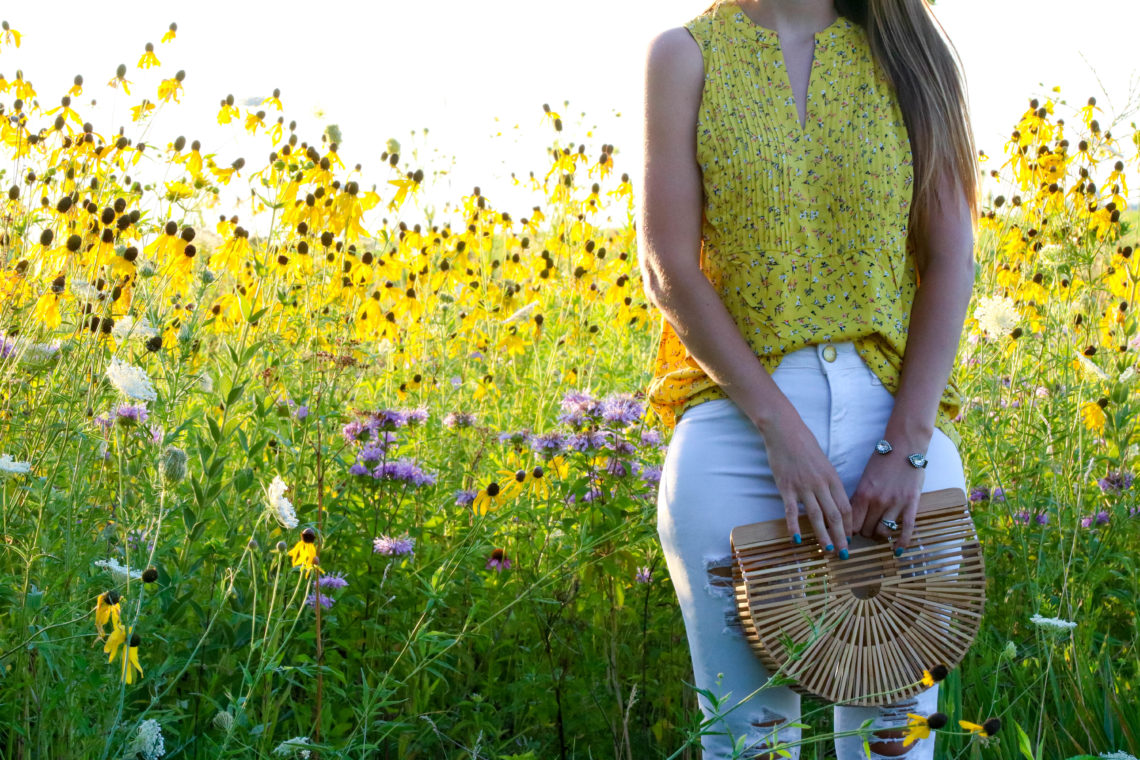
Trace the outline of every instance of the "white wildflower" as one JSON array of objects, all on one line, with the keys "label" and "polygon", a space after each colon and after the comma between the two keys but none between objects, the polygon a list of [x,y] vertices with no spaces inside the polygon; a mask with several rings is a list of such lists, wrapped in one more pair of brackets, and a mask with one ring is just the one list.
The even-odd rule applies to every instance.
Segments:
[{"label": "white wildflower", "polygon": [[137,320],[127,314],[116,321],[112,329],[112,336],[119,340],[126,340],[132,338],[140,340],[146,340],[157,336],[160,332],[151,325],[145,317]]},{"label": "white wildflower", "polygon": [[69,279],[68,287],[71,291],[78,299],[88,301],[95,301],[102,300],[105,294],[88,281],[76,278]]},{"label": "white wildflower", "polygon": [[1132,382],[1136,378],[1137,372],[1134,366],[1130,365],[1118,376],[1118,382],[1122,384],[1127,384]]},{"label": "white wildflower", "polygon": [[157,400],[157,394],[149,378],[144,370],[124,362],[117,357],[113,357],[106,371],[108,377],[116,388],[127,397],[138,400],[153,401]]},{"label": "white wildflower", "polygon": [[979,303],[974,312],[974,318],[978,321],[979,325],[988,335],[992,336],[1008,334],[1016,327],[1020,317],[1018,310],[1012,299],[1005,296],[985,296],[979,299]]},{"label": "white wildflower", "polygon": [[1139,760],[1135,756],[1123,751],[1116,751],[1109,753],[1103,753],[1098,756],[1104,760]]},{"label": "white wildflower", "polygon": [[112,558],[108,560],[97,560],[93,563],[95,566],[104,568],[110,571],[116,582],[121,583],[125,583],[128,579],[135,580],[141,579],[142,574],[141,571],[131,570],[119,563],[117,559]]},{"label": "white wildflower", "polygon": [[1048,618],[1044,617],[1039,614],[1035,614],[1029,619],[1037,626],[1057,631],[1065,631],[1070,630],[1076,627],[1077,623],[1058,618]]},{"label": "white wildflower", "polygon": [[1082,353],[1077,352],[1075,355],[1079,364],[1090,378],[1094,380],[1109,381],[1109,377],[1106,372]]},{"label": "white wildflower", "polygon": [[147,719],[139,724],[137,733],[128,749],[128,756],[133,757],[141,754],[144,760],[157,760],[165,754],[165,747],[160,725],[155,719]]},{"label": "white wildflower", "polygon": [[7,454],[0,454],[0,474],[27,474],[30,470],[30,463],[17,461],[13,460],[11,456]]},{"label": "white wildflower", "polygon": [[205,393],[212,393],[214,388],[212,377],[206,372],[202,372],[197,378],[200,389]]},{"label": "white wildflower", "polygon": [[521,321],[528,317],[530,313],[534,311],[538,304],[538,301],[534,301],[522,307],[506,318],[501,321],[504,324]]},{"label": "white wildflower", "polygon": [[267,489],[267,498],[271,512],[281,525],[288,529],[296,528],[299,523],[293,506],[289,499],[283,496],[288,487],[278,474]]},{"label": "white wildflower", "polygon": [[273,754],[284,756],[299,756],[303,758],[309,758],[311,754],[310,750],[304,748],[311,743],[308,737],[300,736],[282,742],[273,750]]}]

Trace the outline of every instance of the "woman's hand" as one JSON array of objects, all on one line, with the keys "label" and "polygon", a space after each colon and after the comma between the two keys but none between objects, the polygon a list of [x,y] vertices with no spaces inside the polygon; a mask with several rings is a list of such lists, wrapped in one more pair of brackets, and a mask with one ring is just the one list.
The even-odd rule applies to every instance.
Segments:
[{"label": "woman's hand", "polygon": [[864,537],[885,539],[891,536],[891,532],[881,520],[892,520],[899,523],[901,530],[896,543],[896,555],[910,545],[918,504],[925,478],[925,470],[913,466],[895,450],[886,455],[872,454],[851,499],[852,518],[858,532]]},{"label": "woman's hand", "polygon": [[828,551],[835,551],[846,559],[847,537],[853,533],[853,513],[840,477],[822,449],[814,435],[791,405],[774,425],[767,426],[763,433],[769,463],[777,488],[783,498],[788,529],[797,544],[800,534],[798,503],[803,503],[817,540]]}]

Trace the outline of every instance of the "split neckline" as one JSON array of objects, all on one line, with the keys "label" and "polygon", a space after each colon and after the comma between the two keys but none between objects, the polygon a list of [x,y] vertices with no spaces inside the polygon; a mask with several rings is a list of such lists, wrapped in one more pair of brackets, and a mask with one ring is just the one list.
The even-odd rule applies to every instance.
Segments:
[{"label": "split neckline", "polygon": [[[752,20],[736,3],[725,2],[721,6],[737,24],[754,32],[760,41],[779,47],[779,31],[761,25]],[[841,14],[827,26],[812,35],[817,46],[826,44],[832,38],[854,28],[855,24]]]}]

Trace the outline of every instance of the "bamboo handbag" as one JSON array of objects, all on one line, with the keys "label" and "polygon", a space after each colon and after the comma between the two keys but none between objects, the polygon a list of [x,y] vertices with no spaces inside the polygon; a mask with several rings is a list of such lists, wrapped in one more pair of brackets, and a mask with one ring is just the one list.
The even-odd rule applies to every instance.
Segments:
[{"label": "bamboo handbag", "polygon": [[791,543],[784,518],[739,526],[731,532],[736,603],[746,637],[769,672],[789,676],[793,690],[849,705],[880,706],[906,699],[924,690],[923,672],[942,664],[952,669],[960,662],[977,634],[984,606],[985,576],[982,554],[965,495],[959,487],[921,493],[910,550],[895,558],[892,543],[853,536],[846,561],[827,555],[811,532],[803,533],[801,545]]}]

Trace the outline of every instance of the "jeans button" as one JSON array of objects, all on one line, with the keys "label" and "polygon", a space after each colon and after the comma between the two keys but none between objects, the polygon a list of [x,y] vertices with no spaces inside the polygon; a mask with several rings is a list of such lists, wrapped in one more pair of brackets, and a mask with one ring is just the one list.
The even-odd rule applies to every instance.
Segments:
[{"label": "jeans button", "polygon": [[837,357],[837,350],[832,344],[828,344],[823,349],[823,358],[829,362],[834,362]]}]

